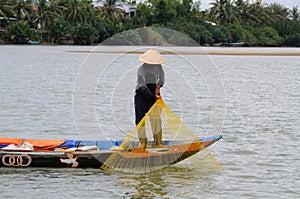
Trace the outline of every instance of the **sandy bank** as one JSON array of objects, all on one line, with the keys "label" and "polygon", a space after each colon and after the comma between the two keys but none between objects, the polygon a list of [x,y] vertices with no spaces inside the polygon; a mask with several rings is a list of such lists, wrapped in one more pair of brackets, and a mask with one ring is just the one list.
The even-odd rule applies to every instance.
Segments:
[{"label": "sandy bank", "polygon": [[[191,55],[223,55],[244,56],[300,56],[300,50],[291,52],[292,51],[284,51],[284,49],[283,49],[279,51],[249,51],[245,50],[241,51],[237,50],[213,50],[193,51],[161,51],[161,54],[170,54]],[[118,51],[112,50],[114,51],[106,50],[70,50],[64,52],[81,53],[103,53],[124,54],[141,54],[144,52],[142,51]]]}]

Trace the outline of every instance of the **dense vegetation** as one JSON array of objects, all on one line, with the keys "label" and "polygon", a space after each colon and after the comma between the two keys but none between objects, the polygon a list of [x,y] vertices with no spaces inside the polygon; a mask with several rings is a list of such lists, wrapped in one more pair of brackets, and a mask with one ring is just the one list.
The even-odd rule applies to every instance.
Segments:
[{"label": "dense vegetation", "polygon": [[[209,9],[205,11],[201,10],[201,1],[197,2],[190,0],[152,0],[147,4],[138,4],[136,16],[132,17],[126,16],[124,12],[118,8],[118,0],[106,0],[103,9],[95,8],[90,0],[40,0],[34,3],[29,0],[0,0],[0,25],[2,31],[0,35],[2,42],[18,44],[26,43],[30,40],[59,44],[72,43],[78,45],[87,45],[95,43],[99,43],[111,36],[126,30],[144,27],[158,27],[169,28],[186,34],[201,44],[209,44],[235,42],[244,42],[249,46],[300,46],[300,13],[297,6],[290,9],[276,3],[270,4],[266,4],[261,0],[252,1],[248,0],[215,0]],[[136,2],[127,2],[133,4]]]}]

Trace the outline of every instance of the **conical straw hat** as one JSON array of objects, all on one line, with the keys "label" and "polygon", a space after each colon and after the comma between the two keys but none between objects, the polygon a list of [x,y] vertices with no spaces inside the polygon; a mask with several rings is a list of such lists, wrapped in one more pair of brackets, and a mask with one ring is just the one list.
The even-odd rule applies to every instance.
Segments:
[{"label": "conical straw hat", "polygon": [[138,58],[140,62],[150,64],[161,64],[165,62],[166,61],[164,57],[155,49],[151,49],[147,51]]}]

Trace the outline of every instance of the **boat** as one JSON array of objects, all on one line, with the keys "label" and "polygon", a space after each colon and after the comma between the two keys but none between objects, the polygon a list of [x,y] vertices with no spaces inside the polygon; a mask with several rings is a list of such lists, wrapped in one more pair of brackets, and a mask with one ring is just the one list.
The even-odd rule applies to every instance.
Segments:
[{"label": "boat", "polygon": [[36,45],[41,43],[38,41],[29,40],[28,39],[27,44],[29,44]]},{"label": "boat", "polygon": [[245,42],[230,42],[228,43],[222,43],[221,46],[232,47],[240,47],[245,46]]},{"label": "boat", "polygon": [[222,138],[221,135],[202,138],[198,141],[190,143],[186,143],[183,141],[172,140],[172,141],[163,140],[163,147],[158,148],[152,147],[150,142],[149,145],[146,149],[137,149],[138,143],[131,143],[134,147],[130,149],[119,148],[123,141],[116,141],[104,140],[100,141],[86,140],[49,140],[27,139],[0,137],[0,167],[40,167],[63,168],[69,167],[78,168],[104,168],[111,167],[111,163],[107,163],[110,158],[114,157],[112,160],[122,161],[122,165],[117,169],[122,170],[128,170],[133,166],[133,162],[139,162],[148,168],[157,168],[172,165],[184,160],[201,151]]}]

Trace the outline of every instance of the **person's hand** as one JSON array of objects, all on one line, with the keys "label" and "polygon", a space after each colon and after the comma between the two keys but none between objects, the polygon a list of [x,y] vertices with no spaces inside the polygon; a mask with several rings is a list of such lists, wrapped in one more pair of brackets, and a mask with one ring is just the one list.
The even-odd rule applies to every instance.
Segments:
[{"label": "person's hand", "polygon": [[158,85],[157,86],[155,90],[155,94],[157,100],[158,99],[161,97],[160,94],[160,87],[162,86]]}]

